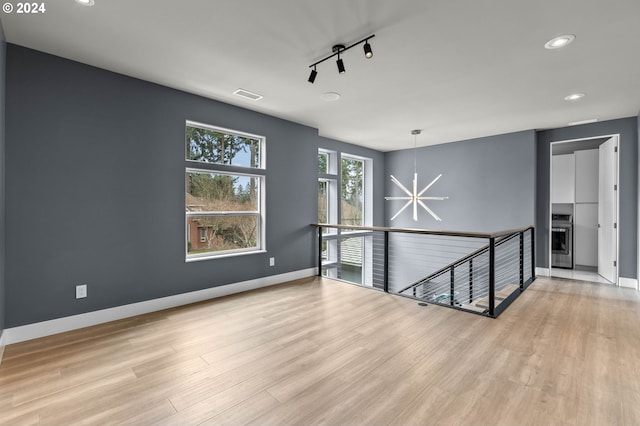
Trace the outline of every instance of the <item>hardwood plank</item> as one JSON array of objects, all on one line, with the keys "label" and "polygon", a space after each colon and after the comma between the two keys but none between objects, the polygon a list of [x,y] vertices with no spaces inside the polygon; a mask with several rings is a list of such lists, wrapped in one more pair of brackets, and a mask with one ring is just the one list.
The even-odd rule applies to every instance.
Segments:
[{"label": "hardwood plank", "polygon": [[539,278],[496,320],[432,305],[420,307],[416,301],[325,279],[311,278],[39,339],[7,347],[0,371],[0,424],[172,424],[280,424],[439,424],[552,425],[640,424],[640,295],[637,291],[562,279]]}]

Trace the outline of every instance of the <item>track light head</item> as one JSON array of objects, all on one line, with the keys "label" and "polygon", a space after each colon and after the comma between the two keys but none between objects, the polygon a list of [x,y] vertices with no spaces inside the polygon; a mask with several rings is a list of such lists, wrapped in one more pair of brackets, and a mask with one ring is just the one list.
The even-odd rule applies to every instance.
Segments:
[{"label": "track light head", "polygon": [[341,74],[345,73],[345,69],[343,61],[339,58],[337,61],[337,65],[339,73]]},{"label": "track light head", "polygon": [[308,82],[313,84],[315,81],[317,74],[317,70],[316,72],[315,66],[313,70],[312,68],[310,75],[308,79]]},{"label": "track light head", "polygon": [[365,56],[368,60],[369,59],[373,56],[373,54],[371,46],[367,40],[364,45],[364,50]]}]

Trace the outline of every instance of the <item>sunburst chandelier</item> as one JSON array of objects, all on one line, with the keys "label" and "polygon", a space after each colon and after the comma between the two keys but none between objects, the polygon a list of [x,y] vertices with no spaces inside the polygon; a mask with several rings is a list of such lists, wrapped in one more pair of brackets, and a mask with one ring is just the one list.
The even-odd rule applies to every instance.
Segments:
[{"label": "sunburst chandelier", "polygon": [[430,200],[443,200],[448,199],[448,197],[436,196],[423,196],[424,193],[439,180],[442,175],[441,173],[419,192],[417,189],[417,167],[416,152],[417,148],[416,141],[417,135],[421,134],[421,130],[412,130],[411,134],[414,135],[414,172],[411,191],[396,178],[392,175],[390,175],[391,181],[403,191],[407,196],[391,197],[385,197],[385,200],[407,200],[403,207],[389,220],[393,220],[411,205],[413,206],[413,220],[418,221],[418,204],[437,221],[441,221],[441,218],[428,207],[423,201]]}]

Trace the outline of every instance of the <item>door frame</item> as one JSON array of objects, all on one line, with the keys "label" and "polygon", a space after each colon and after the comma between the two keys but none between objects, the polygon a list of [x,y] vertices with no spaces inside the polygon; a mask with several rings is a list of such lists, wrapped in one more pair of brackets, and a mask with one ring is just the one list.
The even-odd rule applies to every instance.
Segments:
[{"label": "door frame", "polygon": [[[614,286],[620,286],[620,280],[619,271],[620,267],[619,260],[620,230],[621,226],[619,218],[620,213],[619,202],[620,184],[619,173],[620,175],[619,159],[621,154],[620,141],[620,133],[616,134],[609,134],[564,140],[554,141],[550,143],[549,158],[549,189],[548,226],[548,248],[547,246],[548,259],[549,275],[552,276],[552,221],[552,209],[553,173],[552,168],[553,146],[559,144],[599,139],[605,139],[616,138],[618,150],[618,154],[615,158],[616,163],[615,172],[615,179],[618,189],[615,193],[616,215],[615,219],[617,224],[616,231],[615,259],[617,263]],[[575,232],[574,234],[574,242],[575,240]]]}]

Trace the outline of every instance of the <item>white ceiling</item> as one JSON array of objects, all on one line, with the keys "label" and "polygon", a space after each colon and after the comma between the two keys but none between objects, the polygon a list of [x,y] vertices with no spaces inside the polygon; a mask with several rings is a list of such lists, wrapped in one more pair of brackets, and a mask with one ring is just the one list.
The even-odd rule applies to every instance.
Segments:
[{"label": "white ceiling", "polygon": [[[318,128],[320,135],[385,151],[413,147],[412,129],[424,129],[416,142],[421,146],[523,130],[565,127],[569,122],[597,118],[601,121],[637,115],[640,109],[640,0],[391,0],[96,0],[93,7],[80,6],[73,0],[46,0],[46,13],[36,15],[0,14],[8,42],[46,52]],[[342,55],[347,72],[339,76],[334,59],[319,65],[316,84],[307,83],[310,64],[330,54],[332,45],[340,43],[348,45],[372,34],[373,59],[366,60],[359,45]],[[574,43],[562,50],[545,50],[543,44],[555,36],[568,33],[577,35]],[[238,87],[265,96],[261,101],[249,101],[232,94]],[[321,94],[336,91],[342,98],[334,103],[321,100]],[[587,94],[580,101],[568,102],[562,99],[575,91]]]}]

